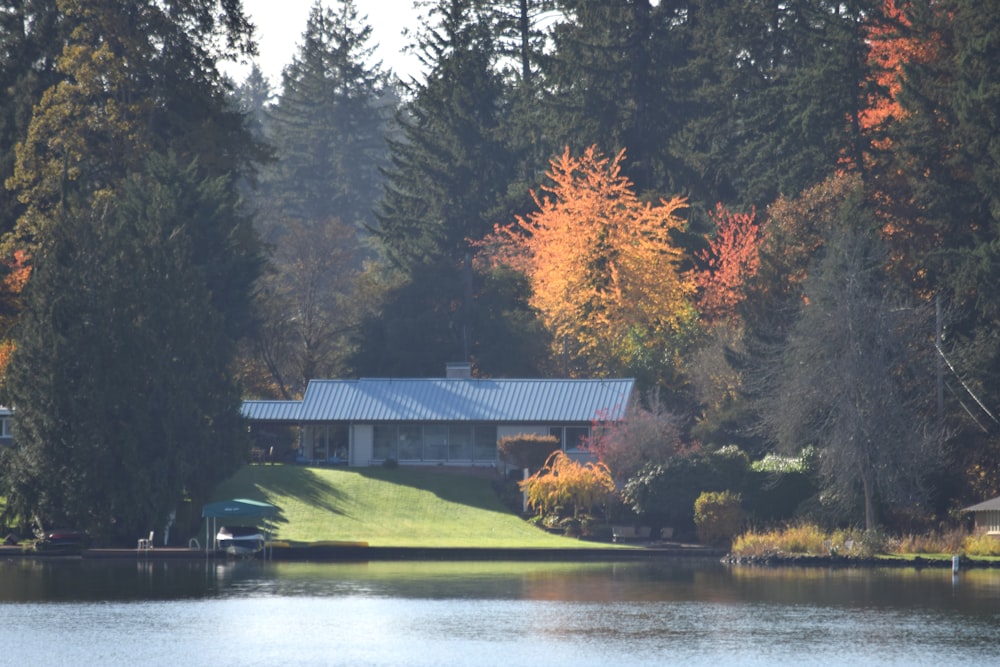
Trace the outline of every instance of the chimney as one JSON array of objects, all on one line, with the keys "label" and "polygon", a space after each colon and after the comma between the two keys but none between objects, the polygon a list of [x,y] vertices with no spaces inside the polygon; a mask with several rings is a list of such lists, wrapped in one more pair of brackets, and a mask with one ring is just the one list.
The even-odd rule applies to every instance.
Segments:
[{"label": "chimney", "polygon": [[446,378],[451,379],[471,379],[471,363],[466,361],[467,362],[446,362]]}]

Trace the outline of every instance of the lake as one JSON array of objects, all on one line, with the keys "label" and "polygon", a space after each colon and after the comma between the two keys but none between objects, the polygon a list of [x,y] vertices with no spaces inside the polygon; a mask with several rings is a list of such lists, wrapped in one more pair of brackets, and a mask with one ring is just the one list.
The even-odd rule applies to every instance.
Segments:
[{"label": "lake", "polygon": [[473,666],[704,665],[983,665],[1000,663],[1000,571],[967,570],[954,577],[949,569],[813,569],[728,566],[714,561],[662,560],[619,563],[457,562],[281,563],[207,561],[56,561],[12,560],[0,563],[0,663],[14,665],[352,665]]}]

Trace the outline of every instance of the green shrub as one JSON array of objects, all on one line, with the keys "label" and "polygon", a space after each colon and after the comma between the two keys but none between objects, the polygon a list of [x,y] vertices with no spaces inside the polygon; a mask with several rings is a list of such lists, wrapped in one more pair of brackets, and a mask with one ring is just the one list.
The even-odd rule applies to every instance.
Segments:
[{"label": "green shrub", "polygon": [[703,492],[696,500],[694,504],[694,520],[699,540],[703,543],[717,546],[728,545],[741,529],[743,521],[743,514],[740,495],[727,491],[720,492]]},{"label": "green shrub", "polygon": [[695,528],[693,514],[694,503],[700,493],[743,488],[749,468],[749,461],[745,454],[733,445],[710,453],[691,453],[675,456],[665,463],[645,466],[625,484],[621,498],[646,523],[672,526],[680,534],[690,534]]}]

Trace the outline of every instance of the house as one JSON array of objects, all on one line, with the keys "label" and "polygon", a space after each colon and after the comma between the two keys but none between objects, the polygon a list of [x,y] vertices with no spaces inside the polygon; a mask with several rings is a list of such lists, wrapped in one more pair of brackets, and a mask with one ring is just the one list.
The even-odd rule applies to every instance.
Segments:
[{"label": "house", "polygon": [[293,426],[299,429],[300,460],[361,466],[377,465],[391,459],[406,464],[434,464],[472,466],[493,466],[497,464],[497,442],[500,438],[527,433],[557,436],[565,452],[582,458],[588,454],[579,447],[595,423],[622,420],[634,387],[633,379],[491,379],[471,378],[467,365],[450,368],[445,378],[401,379],[311,380],[301,401],[247,400],[241,409],[252,430],[276,426]]},{"label": "house", "polygon": [[963,509],[962,512],[970,512],[974,514],[975,528],[974,532],[1000,536],[1000,497],[996,497],[991,499]]}]

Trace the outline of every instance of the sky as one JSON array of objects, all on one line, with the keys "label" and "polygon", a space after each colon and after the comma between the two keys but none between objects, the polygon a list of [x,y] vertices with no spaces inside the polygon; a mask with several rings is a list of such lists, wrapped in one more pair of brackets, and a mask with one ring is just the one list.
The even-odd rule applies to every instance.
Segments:
[{"label": "sky", "polygon": [[[243,0],[244,10],[255,25],[259,51],[257,63],[274,88],[280,87],[282,70],[297,52],[310,10],[316,0]],[[418,28],[419,13],[413,6],[412,0],[354,0],[360,20],[372,26],[373,31],[371,45],[377,44],[376,57],[382,61],[384,69],[393,69],[404,81],[419,74],[419,66],[414,56],[401,54],[401,48],[406,42],[401,33],[406,26],[413,30]],[[233,66],[224,69],[239,83],[250,69]],[[339,0],[322,0],[323,7],[336,8]]]}]

